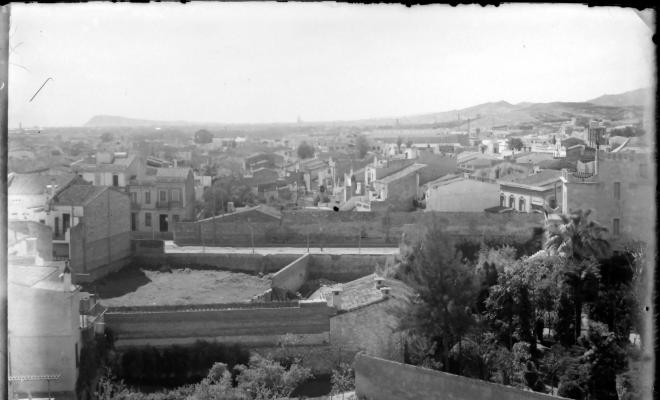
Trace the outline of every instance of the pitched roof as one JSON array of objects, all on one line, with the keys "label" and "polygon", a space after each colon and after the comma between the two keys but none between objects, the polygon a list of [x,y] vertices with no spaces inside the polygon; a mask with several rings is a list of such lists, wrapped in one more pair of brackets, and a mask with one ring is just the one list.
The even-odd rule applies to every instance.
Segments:
[{"label": "pitched roof", "polygon": [[188,175],[191,170],[190,168],[182,168],[176,167],[178,168],[157,168],[156,175],[157,178],[178,178],[178,179],[182,178],[185,180],[188,176]]},{"label": "pitched roof", "polygon": [[[327,301],[331,298],[333,289],[337,288],[341,288],[341,301],[340,310],[349,311],[382,301],[385,297],[380,289],[376,289],[375,280],[376,274],[371,274],[346,283],[327,286],[323,286],[312,294],[308,299],[323,299]],[[406,285],[399,281],[391,279],[383,279],[383,285],[391,288],[390,294],[393,298],[408,299],[412,294],[412,290]]]},{"label": "pitched roof", "polygon": [[558,180],[562,176],[562,172],[557,170],[547,169],[534,174],[529,175],[525,176],[518,176],[500,180],[500,183],[503,184],[512,183],[520,185],[537,186],[542,186],[553,182]]},{"label": "pitched roof", "polygon": [[15,174],[9,183],[8,192],[9,195],[35,195],[46,194],[46,185],[56,185],[60,188],[68,184],[77,178],[77,175],[72,174],[58,175],[21,174]]},{"label": "pitched roof", "polygon": [[377,180],[376,181],[387,184],[393,182],[409,175],[425,167],[425,164],[419,164],[415,163],[404,168],[392,174]]},{"label": "pitched roof", "polygon": [[53,198],[53,203],[57,205],[85,205],[105,191],[110,189],[109,187],[103,186],[97,186],[89,184],[76,184],[70,186],[63,190]]}]

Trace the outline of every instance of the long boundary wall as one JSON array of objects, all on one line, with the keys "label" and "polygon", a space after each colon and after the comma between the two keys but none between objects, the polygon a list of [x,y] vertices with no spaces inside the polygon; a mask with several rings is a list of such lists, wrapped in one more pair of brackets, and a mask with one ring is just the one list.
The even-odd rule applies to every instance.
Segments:
[{"label": "long boundary wall", "polygon": [[108,309],[105,315],[105,322],[115,335],[117,347],[132,345],[166,345],[191,343],[197,340],[216,340],[220,342],[245,344],[249,346],[278,346],[283,335],[290,334],[298,335],[304,345],[325,345],[329,344],[330,317],[335,314],[335,310],[322,301],[301,301],[297,302],[267,303],[248,303],[195,306],[166,306],[120,307]]},{"label": "long boundary wall", "polygon": [[543,218],[541,214],[512,213],[506,214],[495,214],[483,212],[389,212],[385,211],[371,212],[361,212],[347,211],[340,212],[302,211],[283,211],[281,220],[273,220],[250,224],[237,221],[226,222],[212,219],[194,222],[180,222],[175,224],[175,242],[180,245],[250,246],[253,240],[256,246],[271,245],[305,245],[309,242],[313,246],[356,246],[360,240],[362,246],[380,246],[397,243],[400,239],[405,227],[413,224],[420,227],[436,223],[444,228],[448,234],[459,237],[480,237],[484,235],[499,237],[514,237],[518,240],[526,240],[533,236],[535,228],[541,227]]},{"label": "long boundary wall", "polygon": [[369,356],[359,352],[355,359],[356,389],[357,397],[372,400],[434,400],[439,398],[457,400],[498,400],[502,399],[513,400],[555,400],[563,398],[487,382],[391,361]]}]

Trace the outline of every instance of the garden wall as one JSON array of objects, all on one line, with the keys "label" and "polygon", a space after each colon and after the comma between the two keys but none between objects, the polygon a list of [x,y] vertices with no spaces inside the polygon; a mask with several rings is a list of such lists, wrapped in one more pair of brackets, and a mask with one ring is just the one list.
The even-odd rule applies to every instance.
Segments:
[{"label": "garden wall", "polygon": [[310,254],[305,254],[283,268],[272,276],[271,287],[274,288],[284,289],[291,292],[297,292],[300,287],[307,281],[309,276],[308,267],[310,260]]},{"label": "garden wall", "polygon": [[542,226],[543,216],[539,214],[497,214],[481,212],[397,212],[311,211],[283,211],[281,219],[248,224],[247,221],[216,222],[206,221],[175,223],[175,242],[180,245],[191,245],[250,246],[253,239],[256,246],[289,245],[305,246],[308,242],[313,247],[324,246],[390,246],[398,243],[406,225],[427,226],[436,223],[441,226],[451,235],[462,237],[479,237],[486,235],[499,237],[511,236],[524,241],[533,235],[534,229]]},{"label": "garden wall", "polygon": [[355,359],[354,367],[356,376],[356,393],[359,398],[365,398],[369,400],[427,400],[442,398],[457,400],[498,400],[502,399],[513,400],[541,400],[562,399],[561,397],[553,396],[473,379],[369,356],[359,352]]},{"label": "garden wall", "polygon": [[105,322],[115,335],[117,347],[136,345],[152,345],[157,346],[192,343],[198,340],[214,340],[225,343],[237,343],[252,346],[278,346],[283,336],[289,333],[299,336],[303,345],[324,345],[329,343],[330,317],[336,312],[323,301],[301,301],[299,302],[265,303],[246,303],[190,306],[153,306],[110,308],[105,315]]},{"label": "garden wall", "polygon": [[250,254],[230,254],[189,252],[175,253],[155,253],[137,254],[134,258],[134,265],[143,268],[159,268],[164,266],[177,267],[197,267],[212,268],[223,270],[253,274],[262,273],[273,273],[278,271],[283,267],[297,259],[300,255],[292,254],[272,254],[268,255]]}]

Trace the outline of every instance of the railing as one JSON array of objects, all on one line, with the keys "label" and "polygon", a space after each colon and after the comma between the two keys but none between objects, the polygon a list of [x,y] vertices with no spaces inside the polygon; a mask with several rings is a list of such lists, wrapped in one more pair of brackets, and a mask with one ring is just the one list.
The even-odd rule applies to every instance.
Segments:
[{"label": "railing", "polygon": [[161,209],[167,209],[171,206],[170,205],[168,201],[157,201],[156,204],[156,208]]}]

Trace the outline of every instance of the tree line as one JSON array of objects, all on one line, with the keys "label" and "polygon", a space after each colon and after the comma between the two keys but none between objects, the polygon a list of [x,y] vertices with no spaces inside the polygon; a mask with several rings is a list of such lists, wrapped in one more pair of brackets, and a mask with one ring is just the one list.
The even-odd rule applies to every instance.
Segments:
[{"label": "tree line", "polygon": [[631,333],[640,332],[639,305],[636,296],[645,257],[641,246],[633,253],[613,254],[607,241],[602,239],[605,228],[588,218],[589,213],[580,211],[564,217],[560,226],[546,232],[542,249],[531,256],[521,256],[510,246],[492,247],[482,245],[475,260],[466,258],[440,226],[434,226],[406,255],[394,276],[410,285],[418,295],[403,315],[401,327],[407,334],[406,362],[470,377],[562,396],[574,399],[604,399],[635,398],[636,377],[632,367],[639,359],[639,350],[628,341]]}]

